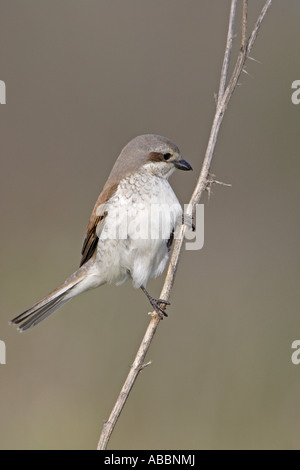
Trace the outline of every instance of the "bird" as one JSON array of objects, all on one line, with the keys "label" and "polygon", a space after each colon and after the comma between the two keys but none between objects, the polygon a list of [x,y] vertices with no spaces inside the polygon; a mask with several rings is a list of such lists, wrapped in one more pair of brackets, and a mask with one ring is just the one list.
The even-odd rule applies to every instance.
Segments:
[{"label": "bird", "polygon": [[58,287],[31,307],[11,320],[11,324],[17,325],[20,332],[24,331],[38,324],[74,297],[88,290],[107,284],[119,285],[131,279],[134,288],[141,288],[160,319],[167,315],[166,306],[171,304],[163,299],[157,299],[151,296],[146,288],[148,278],[156,278],[164,271],[176,230],[183,222],[183,210],[168,180],[171,174],[177,169],[185,171],[193,170],[191,165],[183,159],[177,146],[169,139],[160,135],[144,134],[134,138],[122,149],[96,202],[87,227],[81,253],[80,267]]}]

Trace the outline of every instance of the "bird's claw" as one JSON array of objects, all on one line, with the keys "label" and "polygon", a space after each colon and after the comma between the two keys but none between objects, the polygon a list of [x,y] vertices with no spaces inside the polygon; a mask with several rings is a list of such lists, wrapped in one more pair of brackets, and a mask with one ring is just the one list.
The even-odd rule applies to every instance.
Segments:
[{"label": "bird's claw", "polygon": [[165,309],[166,308],[161,307],[161,305],[159,304],[170,305],[170,302],[163,299],[156,299],[152,298],[150,301],[151,304],[155,311],[158,315],[161,320],[162,320],[164,316],[167,317],[168,317],[168,315]]}]

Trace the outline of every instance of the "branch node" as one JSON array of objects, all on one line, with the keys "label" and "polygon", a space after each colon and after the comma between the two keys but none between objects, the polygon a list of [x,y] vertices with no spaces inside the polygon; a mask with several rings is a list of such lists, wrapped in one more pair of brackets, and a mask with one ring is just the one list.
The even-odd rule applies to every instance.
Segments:
[{"label": "branch node", "polygon": [[231,187],[232,186],[231,184],[222,182],[215,179],[215,175],[213,174],[209,174],[206,181],[206,185],[205,189],[208,193],[208,197],[209,199],[212,193],[212,188],[213,184],[219,184],[219,185]]},{"label": "branch node", "polygon": [[163,316],[162,318],[158,315],[156,311],[150,311],[152,312],[148,312],[148,314],[152,319],[155,318],[161,320],[163,320]]}]

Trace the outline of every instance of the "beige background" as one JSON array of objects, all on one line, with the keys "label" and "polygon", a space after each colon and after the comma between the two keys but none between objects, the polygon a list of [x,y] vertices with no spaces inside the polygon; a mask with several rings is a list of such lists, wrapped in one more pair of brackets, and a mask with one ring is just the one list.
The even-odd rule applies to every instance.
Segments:
[{"label": "beige background", "polygon": [[[122,146],[140,133],[160,133],[175,141],[194,168],[194,173],[176,173],[171,182],[183,204],[188,201],[201,166],[213,114],[226,33],[230,1],[206,0],[46,0],[2,0],[0,10],[0,78],[7,83],[7,104],[0,107],[1,189],[1,256],[0,339],[7,343],[7,365],[0,365],[0,448],[5,449],[95,449],[103,421],[107,418],[148,322],[149,305],[143,294],[128,284],[120,287],[106,286],[78,297],[38,327],[20,335],[7,321],[50,291],[78,266],[85,228],[94,203]],[[291,82],[300,78],[299,55],[299,1],[274,0],[252,54],[257,61],[249,61],[228,110],[219,137],[212,169],[218,180],[233,184],[231,188],[216,186],[209,202],[205,196],[205,246],[200,252],[184,251],[172,295],[168,319],[162,322],[146,359],[154,361],[139,377],[110,443],[110,449],[300,448],[300,368],[291,363],[291,341],[300,338],[299,285],[299,137],[300,107],[291,103]],[[264,2],[250,2],[249,21],[253,21]],[[159,295],[162,278],[147,285],[153,295]]]}]

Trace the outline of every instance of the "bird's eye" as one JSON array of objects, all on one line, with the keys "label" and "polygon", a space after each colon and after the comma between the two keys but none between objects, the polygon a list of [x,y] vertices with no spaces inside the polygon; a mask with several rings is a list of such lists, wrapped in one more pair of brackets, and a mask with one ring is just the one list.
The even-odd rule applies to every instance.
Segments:
[{"label": "bird's eye", "polygon": [[164,160],[169,160],[171,156],[171,153],[165,153],[164,155],[163,153]]}]

